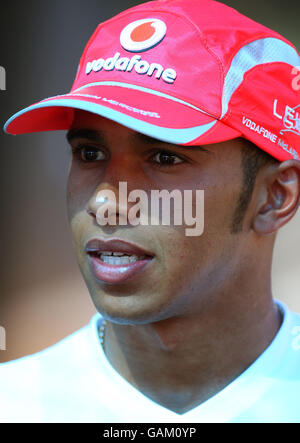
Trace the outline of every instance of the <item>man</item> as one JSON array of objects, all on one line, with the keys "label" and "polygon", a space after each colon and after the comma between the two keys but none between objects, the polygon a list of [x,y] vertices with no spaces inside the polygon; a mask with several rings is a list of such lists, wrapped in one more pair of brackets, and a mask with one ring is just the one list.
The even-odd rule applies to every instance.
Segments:
[{"label": "man", "polygon": [[[272,299],[271,278],[272,252],[277,231],[295,215],[300,199],[299,91],[294,84],[293,72],[300,64],[299,54],[292,44],[279,35],[222,4],[211,0],[160,0],[137,6],[99,25],[85,49],[70,93],[44,100],[14,115],[5,125],[6,132],[14,134],[60,129],[65,130],[73,153],[68,183],[68,213],[79,266],[98,313],[86,327],[40,353],[0,365],[1,396],[1,421],[196,422],[300,421],[299,407],[300,317]],[[205,191],[205,226],[202,235],[187,235],[187,222],[162,224],[160,212],[152,223],[147,223],[154,190],[179,193]],[[124,200],[121,186],[126,184],[127,192],[149,197],[132,218],[133,199]],[[189,209],[198,210],[197,201],[191,201]]]}]

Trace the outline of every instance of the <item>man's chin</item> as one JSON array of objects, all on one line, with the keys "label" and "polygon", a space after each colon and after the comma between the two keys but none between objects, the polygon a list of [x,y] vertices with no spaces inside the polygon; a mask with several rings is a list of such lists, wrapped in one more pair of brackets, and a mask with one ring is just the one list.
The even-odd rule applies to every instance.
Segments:
[{"label": "man's chin", "polygon": [[160,279],[154,279],[138,277],[130,279],[120,284],[116,283],[112,284],[98,280],[83,266],[81,271],[92,300],[96,309],[103,317],[109,321],[120,324],[147,324],[167,319],[174,314],[172,307],[174,303],[174,291],[168,285],[164,285]]},{"label": "man's chin", "polygon": [[151,300],[151,295],[146,296],[145,294],[132,295],[126,296],[125,295],[119,296],[92,294],[91,293],[92,300],[97,311],[107,320],[117,324],[144,325],[167,319],[169,316],[161,305],[160,306],[156,305],[154,299]]}]

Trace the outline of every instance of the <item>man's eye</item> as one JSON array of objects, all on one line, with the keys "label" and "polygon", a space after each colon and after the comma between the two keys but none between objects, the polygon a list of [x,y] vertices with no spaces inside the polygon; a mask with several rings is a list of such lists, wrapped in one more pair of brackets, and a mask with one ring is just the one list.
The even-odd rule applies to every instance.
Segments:
[{"label": "man's eye", "polygon": [[174,154],[167,152],[160,152],[156,154],[155,154],[153,158],[153,161],[159,165],[162,166],[171,166],[176,164],[183,163],[183,161],[181,158]]},{"label": "man's eye", "polygon": [[92,147],[86,146],[79,148],[79,150],[81,159],[86,162],[93,162],[103,160],[105,159],[105,155],[103,151],[99,149]]}]

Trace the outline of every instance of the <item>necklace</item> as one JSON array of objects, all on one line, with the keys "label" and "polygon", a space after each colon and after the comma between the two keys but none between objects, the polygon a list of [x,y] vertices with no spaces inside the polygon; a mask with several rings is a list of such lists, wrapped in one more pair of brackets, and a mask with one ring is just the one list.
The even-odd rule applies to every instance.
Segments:
[{"label": "necklace", "polygon": [[104,342],[105,336],[105,329],[107,324],[106,320],[103,320],[100,327],[98,329],[99,340],[104,352],[105,352]]}]

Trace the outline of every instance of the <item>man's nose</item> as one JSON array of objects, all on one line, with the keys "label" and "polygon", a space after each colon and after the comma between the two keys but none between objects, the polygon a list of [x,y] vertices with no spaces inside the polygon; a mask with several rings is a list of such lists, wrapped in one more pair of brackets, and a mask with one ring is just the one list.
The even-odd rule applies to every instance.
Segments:
[{"label": "man's nose", "polygon": [[88,202],[87,209],[88,214],[95,218],[99,225],[106,225],[127,224],[128,209],[127,200],[127,195],[120,195],[125,188],[126,182],[120,182],[118,189],[117,187],[107,183],[102,183],[97,188]]}]

